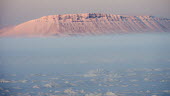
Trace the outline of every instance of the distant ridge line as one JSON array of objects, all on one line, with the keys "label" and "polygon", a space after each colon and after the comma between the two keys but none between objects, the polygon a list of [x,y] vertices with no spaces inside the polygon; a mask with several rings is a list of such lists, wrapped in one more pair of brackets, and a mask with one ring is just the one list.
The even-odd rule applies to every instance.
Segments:
[{"label": "distant ridge line", "polygon": [[160,18],[153,16],[138,16],[118,15],[99,13],[83,13],[81,14],[72,14],[54,15],[44,16],[40,18],[28,21],[18,25],[11,28],[8,28],[4,30],[0,30],[0,35],[1,37],[12,36],[66,36],[85,35],[98,35],[105,34],[124,33],[129,33],[136,32],[134,33],[141,32],[170,32],[170,19],[164,18]]}]

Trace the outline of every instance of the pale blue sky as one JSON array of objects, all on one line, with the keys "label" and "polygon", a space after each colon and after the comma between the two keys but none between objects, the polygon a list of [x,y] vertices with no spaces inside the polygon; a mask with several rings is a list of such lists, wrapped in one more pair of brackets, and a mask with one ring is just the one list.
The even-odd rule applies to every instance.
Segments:
[{"label": "pale blue sky", "polygon": [[80,13],[96,13],[94,12],[101,13],[119,14],[124,15],[154,15],[154,16],[170,18],[170,14],[169,9],[170,0],[0,0],[0,28],[2,28],[2,26],[14,25],[30,20],[38,18],[43,16],[50,15],[61,14]]}]

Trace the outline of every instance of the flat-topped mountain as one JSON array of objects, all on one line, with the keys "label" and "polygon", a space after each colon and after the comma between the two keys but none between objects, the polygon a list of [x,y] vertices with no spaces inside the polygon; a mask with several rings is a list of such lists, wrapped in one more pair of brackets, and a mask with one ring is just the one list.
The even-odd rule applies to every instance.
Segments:
[{"label": "flat-topped mountain", "polygon": [[86,13],[82,14],[75,14],[55,15],[45,16],[40,18],[23,23],[18,25],[11,28],[7,28],[0,31],[0,36],[58,36],[77,35],[95,35],[102,34],[121,33],[140,32],[166,32],[170,31],[170,19],[154,17],[155,16],[136,16],[116,15],[109,14],[93,13]]}]

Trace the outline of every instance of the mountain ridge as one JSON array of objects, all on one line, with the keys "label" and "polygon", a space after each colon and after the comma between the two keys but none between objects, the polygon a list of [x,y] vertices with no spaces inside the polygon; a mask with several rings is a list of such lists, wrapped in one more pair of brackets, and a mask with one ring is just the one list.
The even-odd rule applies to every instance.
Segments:
[{"label": "mountain ridge", "polygon": [[44,16],[40,18],[32,20],[22,23],[7,30],[2,30],[0,31],[0,35],[1,37],[6,36],[63,36],[82,35],[96,35],[103,34],[122,33],[141,32],[166,32],[170,31],[170,19],[164,18],[160,18],[153,16],[138,16],[118,15],[109,14],[97,13],[83,13],[81,14],[74,14],[54,15]]}]

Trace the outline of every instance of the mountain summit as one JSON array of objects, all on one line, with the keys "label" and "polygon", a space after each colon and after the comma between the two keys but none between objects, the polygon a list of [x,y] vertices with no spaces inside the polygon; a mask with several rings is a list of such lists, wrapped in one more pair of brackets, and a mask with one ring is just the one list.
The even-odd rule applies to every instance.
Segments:
[{"label": "mountain summit", "polygon": [[7,28],[3,30],[0,31],[0,36],[61,36],[80,35],[95,35],[102,34],[121,33],[140,32],[166,32],[170,31],[170,19],[163,18],[159,18],[152,16],[136,16],[116,15],[109,14],[93,13],[85,13],[83,14],[75,14],[55,15],[45,16],[40,18],[23,23],[11,28]]}]

